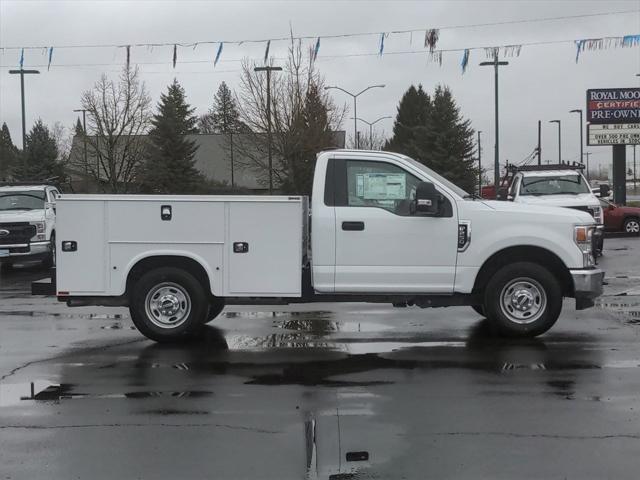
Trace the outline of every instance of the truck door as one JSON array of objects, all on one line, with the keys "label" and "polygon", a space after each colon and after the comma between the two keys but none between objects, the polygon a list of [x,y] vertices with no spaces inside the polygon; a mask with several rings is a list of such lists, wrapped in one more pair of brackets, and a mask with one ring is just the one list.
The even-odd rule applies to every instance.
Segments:
[{"label": "truck door", "polygon": [[336,184],[335,201],[335,238],[336,245],[335,292],[365,292],[369,293],[408,292],[453,293],[457,252],[457,240],[458,224],[455,203],[442,192],[448,203],[448,217],[428,217],[411,215],[410,208],[417,186],[421,180],[397,165],[382,161],[345,160],[335,159]]}]

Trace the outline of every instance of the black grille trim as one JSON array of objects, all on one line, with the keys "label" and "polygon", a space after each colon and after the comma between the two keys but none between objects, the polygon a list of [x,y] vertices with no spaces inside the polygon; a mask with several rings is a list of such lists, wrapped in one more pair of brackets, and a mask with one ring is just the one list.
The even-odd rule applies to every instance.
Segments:
[{"label": "black grille trim", "polygon": [[36,236],[36,229],[35,225],[31,225],[27,222],[17,222],[13,223],[0,223],[0,230],[5,230],[10,233],[7,235],[0,236],[0,245],[29,244],[32,237]]}]

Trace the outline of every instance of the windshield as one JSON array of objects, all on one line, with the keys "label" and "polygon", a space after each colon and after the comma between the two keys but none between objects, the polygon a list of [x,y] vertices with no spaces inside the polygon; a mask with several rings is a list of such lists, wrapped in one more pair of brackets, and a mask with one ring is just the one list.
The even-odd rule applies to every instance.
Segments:
[{"label": "windshield", "polygon": [[422,171],[452,191],[456,194],[463,198],[470,195],[465,191],[442,176],[431,169],[411,158],[403,155],[402,157],[405,159],[415,167]]},{"label": "windshield", "polygon": [[25,210],[44,209],[45,199],[45,191],[32,190],[34,191],[18,191],[4,192],[0,193],[0,211],[21,210]]},{"label": "windshield", "polygon": [[590,193],[590,189],[581,175],[560,175],[556,176],[531,177],[523,179],[520,191],[520,195],[555,195],[564,194],[575,195],[585,193]]}]

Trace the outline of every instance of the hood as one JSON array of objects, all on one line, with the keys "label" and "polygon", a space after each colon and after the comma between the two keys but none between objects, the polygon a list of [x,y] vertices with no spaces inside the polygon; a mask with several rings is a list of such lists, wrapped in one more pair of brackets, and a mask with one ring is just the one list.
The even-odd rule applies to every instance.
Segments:
[{"label": "hood", "polygon": [[598,199],[593,194],[587,193],[581,193],[583,194],[571,195],[542,195],[538,196],[532,195],[520,195],[517,199],[517,203],[533,205],[543,205],[567,207],[575,207],[584,206],[595,207],[600,205]]},{"label": "hood", "polygon": [[589,213],[578,210],[560,208],[546,204],[542,204],[536,205],[505,201],[483,201],[482,203],[496,211],[513,214],[533,215],[537,215],[550,220],[553,218],[560,221],[565,220],[575,223],[580,223],[589,224],[594,223],[594,219]]},{"label": "hood", "polygon": [[44,210],[40,209],[34,210],[22,210],[0,211],[0,223],[28,222],[44,221]]}]

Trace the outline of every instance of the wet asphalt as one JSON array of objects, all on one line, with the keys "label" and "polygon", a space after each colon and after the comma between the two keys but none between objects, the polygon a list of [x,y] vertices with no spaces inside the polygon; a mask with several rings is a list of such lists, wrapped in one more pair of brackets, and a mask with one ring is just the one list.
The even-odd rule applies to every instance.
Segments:
[{"label": "wet asphalt", "polygon": [[521,341],[492,339],[482,318],[468,308],[418,309],[356,304],[319,304],[301,307],[236,307],[226,309],[197,342],[181,346],[156,344],[141,337],[133,327],[126,310],[91,307],[71,309],[48,298],[29,296],[29,283],[43,274],[35,265],[0,274],[0,479],[247,479],[544,478],[639,478],[640,462],[640,238],[608,238],[601,264],[607,271],[606,293],[600,307],[576,313],[571,299],[566,301],[561,319],[551,331],[537,339]]}]

